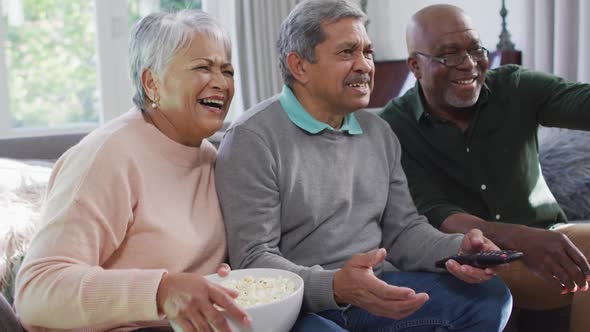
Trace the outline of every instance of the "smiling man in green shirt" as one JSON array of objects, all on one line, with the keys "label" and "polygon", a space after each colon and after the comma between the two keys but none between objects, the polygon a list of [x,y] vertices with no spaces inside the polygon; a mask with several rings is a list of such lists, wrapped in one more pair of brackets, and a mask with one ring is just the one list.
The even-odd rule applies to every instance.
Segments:
[{"label": "smiling man in green shirt", "polygon": [[500,275],[511,289],[517,307],[536,309],[556,308],[572,303],[572,331],[580,331],[590,325],[588,284],[590,269],[587,260],[590,250],[590,224],[567,225],[548,230],[553,225],[566,223],[567,219],[544,181],[539,165],[537,131],[539,125],[590,130],[590,85],[565,81],[558,77],[509,65],[487,72],[488,51],[483,47],[469,17],[459,8],[447,5],[434,5],[423,9],[414,15],[407,29],[408,65],[417,79],[416,85],[403,96],[396,98],[385,107],[382,116],[392,127],[403,147],[402,163],[414,201],[420,213],[425,214],[433,225],[447,232],[464,232],[477,227],[502,248],[520,250],[525,253],[522,263],[511,264],[511,268]]}]

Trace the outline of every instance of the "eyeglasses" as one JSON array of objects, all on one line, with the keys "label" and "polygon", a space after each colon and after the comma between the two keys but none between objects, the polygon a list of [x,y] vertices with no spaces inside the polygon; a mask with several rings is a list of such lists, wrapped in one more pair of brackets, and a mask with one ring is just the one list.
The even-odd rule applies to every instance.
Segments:
[{"label": "eyeglasses", "polygon": [[451,68],[456,67],[464,63],[467,56],[473,61],[478,62],[487,59],[489,52],[485,47],[481,47],[474,50],[470,50],[463,54],[451,54],[438,57],[423,53],[419,52],[415,52],[415,53],[423,56],[438,62],[446,66]]}]

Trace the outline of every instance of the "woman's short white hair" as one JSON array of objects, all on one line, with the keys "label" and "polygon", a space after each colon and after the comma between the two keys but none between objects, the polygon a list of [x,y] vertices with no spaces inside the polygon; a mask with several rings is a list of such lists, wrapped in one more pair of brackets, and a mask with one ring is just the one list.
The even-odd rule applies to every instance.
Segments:
[{"label": "woman's short white hair", "polygon": [[146,109],[148,97],[145,92],[142,83],[142,73],[146,68],[160,74],[179,51],[190,45],[193,33],[204,33],[214,40],[222,42],[229,60],[231,60],[231,41],[228,33],[218,21],[208,14],[200,10],[186,9],[173,13],[167,13],[161,12],[149,14],[136,23],[131,32],[129,48],[129,62],[130,76],[134,89],[133,103],[141,109]]}]

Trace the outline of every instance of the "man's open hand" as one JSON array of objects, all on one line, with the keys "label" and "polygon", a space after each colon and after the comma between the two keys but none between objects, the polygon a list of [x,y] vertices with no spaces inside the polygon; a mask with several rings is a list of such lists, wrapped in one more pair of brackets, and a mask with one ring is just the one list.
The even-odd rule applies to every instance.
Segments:
[{"label": "man's open hand", "polygon": [[406,317],[418,310],[430,297],[425,293],[420,293],[416,294],[414,290],[404,287],[400,287],[389,285],[375,276],[372,268],[385,260],[386,250],[382,248],[373,250],[367,253],[354,255],[346,264],[346,265],[335,274],[333,284],[334,294],[336,302],[340,304],[351,304],[357,306],[377,315],[394,319],[401,319]]}]

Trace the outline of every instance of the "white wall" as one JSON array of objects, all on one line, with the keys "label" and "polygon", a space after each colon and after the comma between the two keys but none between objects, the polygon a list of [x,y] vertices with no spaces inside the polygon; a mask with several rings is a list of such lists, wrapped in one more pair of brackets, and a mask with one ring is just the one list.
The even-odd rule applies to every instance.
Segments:
[{"label": "white wall", "polygon": [[[405,28],[411,16],[420,9],[426,6],[438,3],[446,3],[455,5],[464,9],[472,19],[479,32],[483,45],[491,51],[495,50],[501,30],[501,18],[500,14],[501,0],[449,0],[445,1],[427,0],[367,0],[367,10],[370,22],[368,32],[375,46],[375,60],[396,59],[402,59],[407,57],[407,52],[405,44]],[[507,27],[512,36],[511,41],[516,44],[516,48],[525,53],[526,19],[525,11],[526,1],[520,0],[506,0],[506,6],[508,10],[507,21]]]}]

